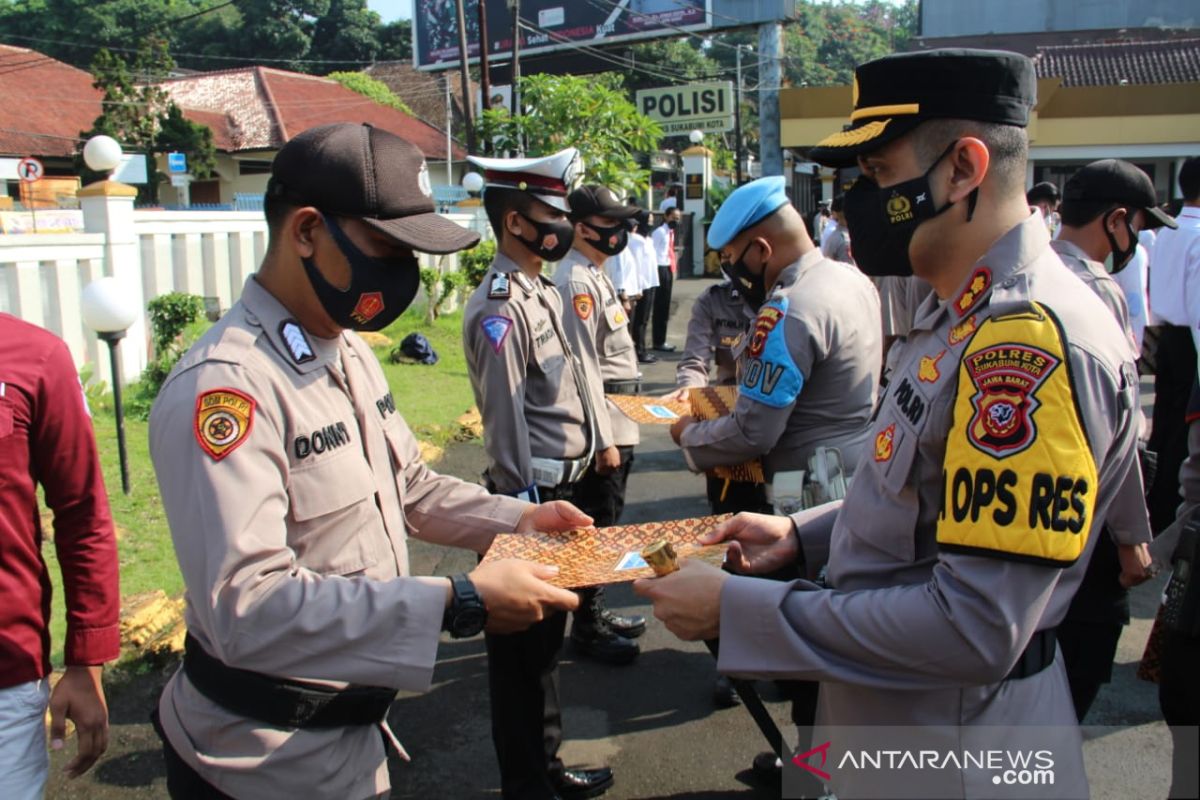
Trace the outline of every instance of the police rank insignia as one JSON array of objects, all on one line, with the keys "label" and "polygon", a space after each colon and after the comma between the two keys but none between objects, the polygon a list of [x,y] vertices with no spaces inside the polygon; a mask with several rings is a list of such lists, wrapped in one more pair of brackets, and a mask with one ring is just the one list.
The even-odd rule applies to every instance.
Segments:
[{"label": "police rank insignia", "polygon": [[968,438],[976,448],[997,458],[1003,458],[1026,449],[1037,436],[1033,416],[1038,406],[1036,391],[1061,361],[1048,352],[1030,345],[1005,343],[992,345],[968,355],[964,360],[965,369],[976,389],[972,402],[975,412],[968,426]]},{"label": "police rank insignia", "polygon": [[959,317],[963,316],[975,306],[984,293],[991,286],[991,271],[986,267],[979,267],[973,273],[965,289],[954,302],[954,310]]},{"label": "police rank insignia", "polygon": [[505,342],[514,324],[511,318],[498,315],[489,315],[481,320],[480,325],[485,337],[490,343],[495,353],[499,353]]},{"label": "police rank insignia", "polygon": [[933,383],[937,381],[940,377],[940,372],[938,368],[938,363],[947,351],[943,350],[935,356],[925,356],[920,359],[918,371],[918,380],[922,382]]},{"label": "police rank insignia", "polygon": [[243,443],[252,430],[256,400],[241,392],[227,387],[204,392],[197,398],[195,426],[195,434],[200,447],[215,461],[220,461]]},{"label": "police rank insignia", "polygon": [[974,315],[964,320],[957,325],[952,327],[948,335],[948,342],[951,346],[956,345],[965,340],[973,334],[977,327],[977,316]]},{"label": "police rank insignia", "polygon": [[488,299],[494,299],[507,298],[511,296],[511,289],[509,279],[507,275],[503,273],[498,273],[493,276],[488,293]]},{"label": "police rank insignia", "polygon": [[366,324],[384,310],[385,306],[381,292],[369,292],[361,294],[351,314],[351,318],[361,325]]},{"label": "police rank insignia", "polygon": [[297,364],[301,364],[315,360],[316,356],[303,330],[296,321],[288,319],[281,323],[279,330],[281,336],[293,361]]},{"label": "police rank insignia", "polygon": [[878,434],[875,440],[875,447],[874,460],[877,462],[886,462],[892,458],[895,433],[895,423],[893,423]]},{"label": "police rank insignia", "polygon": [[590,318],[594,304],[591,295],[584,293],[574,294],[572,301],[572,305],[577,316],[582,320],[586,320]]}]

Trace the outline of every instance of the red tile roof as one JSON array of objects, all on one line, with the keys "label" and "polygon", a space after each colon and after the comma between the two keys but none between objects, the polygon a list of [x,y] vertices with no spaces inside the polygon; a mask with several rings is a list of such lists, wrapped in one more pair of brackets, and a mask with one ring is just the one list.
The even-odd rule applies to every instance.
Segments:
[{"label": "red tile roof", "polygon": [[[189,108],[224,114],[228,128],[225,139],[232,146],[218,148],[228,150],[277,149],[295,135],[313,126],[337,122],[365,122],[389,131],[415,144],[431,160],[445,160],[446,144],[444,131],[401,111],[375,103],[330,79],[263,67],[252,67],[185,76],[164,81],[161,86],[184,108],[186,116],[212,126],[211,117],[202,120]],[[462,159],[466,152],[455,143],[453,150],[454,159]]]},{"label": "red tile roof", "polygon": [[1065,86],[1092,86],[1184,83],[1200,81],[1200,38],[1157,41],[1140,41],[1039,47],[1035,60],[1038,77],[1061,77]]},{"label": "red tile roof", "polygon": [[102,93],[92,87],[92,75],[30,49],[0,44],[0,132],[0,155],[63,157],[74,155],[80,142],[79,133],[91,128],[94,121],[100,114]]}]

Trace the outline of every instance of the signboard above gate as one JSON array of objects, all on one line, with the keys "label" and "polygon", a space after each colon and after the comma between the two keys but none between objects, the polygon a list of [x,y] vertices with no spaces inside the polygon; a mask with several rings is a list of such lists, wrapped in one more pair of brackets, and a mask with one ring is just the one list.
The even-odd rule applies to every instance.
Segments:
[{"label": "signboard above gate", "polygon": [[665,135],[686,134],[695,129],[708,133],[731,131],[734,127],[733,82],[724,82],[702,83],[642,90],[636,91],[636,105],[639,112],[659,123]]}]

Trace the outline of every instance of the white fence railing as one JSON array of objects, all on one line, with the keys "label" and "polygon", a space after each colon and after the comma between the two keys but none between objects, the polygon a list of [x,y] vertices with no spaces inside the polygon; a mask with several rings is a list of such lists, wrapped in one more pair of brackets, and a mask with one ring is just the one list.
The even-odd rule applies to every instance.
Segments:
[{"label": "white fence railing", "polygon": [[[203,296],[210,313],[225,313],[239,298],[246,279],[258,268],[267,248],[267,227],[260,211],[171,211],[133,210],[131,198],[104,196],[82,200],[85,226],[89,233],[21,235],[0,235],[0,310],[50,330],[66,341],[79,367],[91,362],[96,378],[111,383],[106,350],[83,324],[79,311],[79,292],[91,281],[106,274],[118,276],[144,309],[151,299],[175,291]],[[124,377],[128,381],[136,379],[152,356],[149,327],[143,318],[132,326],[122,347]],[[446,217],[488,236],[486,219],[481,213],[450,213]],[[441,266],[448,271],[458,269],[457,256],[450,256]],[[424,267],[440,262],[438,257],[423,256]]]}]

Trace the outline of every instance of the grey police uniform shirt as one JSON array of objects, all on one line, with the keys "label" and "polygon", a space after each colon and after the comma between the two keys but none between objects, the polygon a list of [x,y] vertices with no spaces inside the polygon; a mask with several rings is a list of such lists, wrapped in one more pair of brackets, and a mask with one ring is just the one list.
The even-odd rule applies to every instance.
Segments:
[{"label": "grey police uniform shirt", "polygon": [[[1125,296],[1120,287],[1099,262],[1094,261],[1082,250],[1073,243],[1060,239],[1051,241],[1051,248],[1060,258],[1063,264],[1101,300],[1125,333],[1130,350],[1129,357],[1136,362],[1138,355]],[[1117,540],[1136,537],[1149,538],[1152,530],[1145,498],[1144,478],[1139,465],[1130,471],[1125,482],[1119,488],[1105,521]],[[1145,432],[1145,421],[1139,400],[1136,409],[1139,437]]]},{"label": "grey police uniform shirt", "polygon": [[[561,295],[564,309],[563,326],[569,343],[581,359],[594,361],[601,381],[600,394],[604,394],[604,384],[616,385],[617,393],[634,394],[639,374],[636,352],[630,330],[630,319],[608,274],[577,250],[572,249],[557,266],[554,281]],[[612,432],[612,443],[619,446],[635,446],[640,442],[638,426],[607,399],[599,407],[606,410]]]},{"label": "grey police uniform shirt", "polygon": [[833,230],[829,232],[827,236],[822,236],[821,251],[827,258],[845,263],[854,263],[851,254],[850,241],[848,231],[840,224],[832,222]]},{"label": "grey police uniform shirt", "polygon": [[[330,341],[308,335],[273,296],[251,277],[240,300],[184,356],[164,384],[150,414],[150,451],[185,586],[187,629],[205,651],[230,666],[275,676],[339,686],[349,683],[423,692],[430,687],[445,603],[445,587],[409,575],[407,537],[485,552],[497,532],[512,530],[528,505],[510,498],[489,496],[481,487],[435,473],[422,463],[415,439],[399,413],[374,353],[350,331]],[[376,726],[294,730],[276,728],[236,715],[203,696],[180,670],[165,686],[158,707],[165,734],[182,759],[218,790],[237,797],[362,798],[386,791],[389,784],[383,740]],[[403,738],[403,713],[392,716]]]},{"label": "grey police uniform shirt", "polygon": [[741,294],[730,281],[724,280],[707,288],[696,297],[688,325],[684,350],[676,368],[676,382],[678,387],[704,387],[710,383],[710,366],[715,360],[716,370],[714,384],[729,385],[736,383],[738,357],[746,346],[749,329],[754,319],[754,313],[743,300]]},{"label": "grey police uniform shirt", "polygon": [[580,384],[595,393],[595,380],[589,381],[585,364],[574,357],[562,328],[562,303],[560,294],[547,276],[527,277],[513,261],[499,252],[485,277],[467,302],[462,326],[469,375],[482,420],[485,447],[489,460],[487,475],[500,493],[518,493],[535,484],[530,458],[575,459],[589,456],[589,429],[595,424],[598,448],[611,444],[611,428],[606,414],[592,415],[591,408],[604,408],[595,397],[585,397],[578,388]]},{"label": "grey police uniform shirt", "polygon": [[[1056,628],[1074,595],[1116,489],[1136,465],[1137,372],[1123,334],[1099,300],[1062,267],[1040,219],[1034,215],[998,239],[950,301],[926,300],[906,341],[897,344],[896,367],[871,425],[872,448],[865,453],[845,498],[793,516],[810,577],[826,564],[828,589],[804,580],[785,584],[736,575],[726,582],[721,599],[721,672],[821,680],[819,722],[840,725],[1063,725],[1070,732],[1064,751],[1055,753],[1055,796],[1087,796],[1073,704],[1060,657],[1046,670],[1020,680],[1004,680],[1035,632]],[[996,792],[989,776],[972,770],[962,775],[965,797],[991,797]],[[852,785],[837,790],[853,797],[873,790]],[[1021,741],[989,741],[988,747],[1021,746]]]},{"label": "grey police uniform shirt", "polygon": [[872,278],[878,290],[881,313],[882,334],[886,337],[894,337],[907,335],[919,306],[933,291],[929,283],[915,276],[900,276],[891,275]]},{"label": "grey police uniform shirt", "polygon": [[852,469],[867,438],[867,423],[874,405],[881,364],[878,299],[873,285],[854,266],[828,260],[816,248],[783,270],[752,325],[742,361],[738,400],[731,415],[714,420],[698,422],[685,428],[680,443],[689,467],[695,472],[761,457],[768,482],[776,472],[807,469],[809,458],[818,446],[838,447],[847,470]]}]

